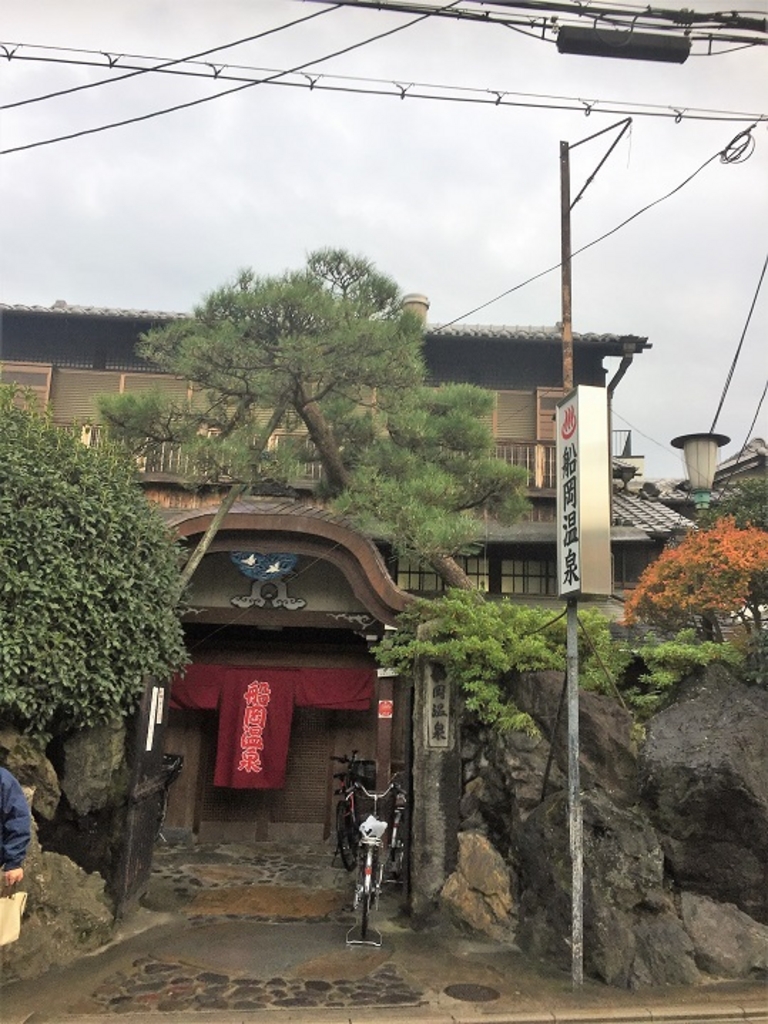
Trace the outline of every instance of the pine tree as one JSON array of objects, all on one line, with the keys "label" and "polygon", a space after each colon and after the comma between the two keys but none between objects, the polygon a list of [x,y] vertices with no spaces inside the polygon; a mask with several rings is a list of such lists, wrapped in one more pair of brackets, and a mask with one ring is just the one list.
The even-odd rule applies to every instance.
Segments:
[{"label": "pine tree", "polygon": [[[193,469],[190,483],[232,482],[222,512],[244,491],[257,492],[266,481],[287,483],[301,461],[318,460],[324,473],[319,495],[403,554],[427,562],[449,586],[473,587],[456,559],[478,535],[478,515],[491,514],[508,521],[524,509],[525,473],[494,458],[492,437],[484,421],[490,411],[491,395],[465,384],[429,389],[422,355],[421,324],[402,304],[397,285],[368,261],[341,250],[327,249],[311,254],[304,269],[269,278],[243,270],[233,282],[209,294],[190,318],[153,330],[143,340],[140,353],[161,370],[191,383],[192,401],[181,402],[159,392],[105,397],[101,409],[113,432],[144,454],[167,441],[180,445]],[[203,553],[203,546],[184,569],[188,578]],[[269,445],[278,428],[288,436],[285,444]]]}]

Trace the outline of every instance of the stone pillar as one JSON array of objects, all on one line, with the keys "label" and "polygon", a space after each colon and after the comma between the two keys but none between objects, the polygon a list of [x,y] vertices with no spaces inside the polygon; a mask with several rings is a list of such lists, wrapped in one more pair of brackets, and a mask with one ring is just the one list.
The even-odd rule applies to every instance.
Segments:
[{"label": "stone pillar", "polygon": [[444,669],[438,663],[424,662],[416,666],[413,726],[413,792],[411,844],[411,911],[414,917],[427,919],[436,911],[439,893],[448,877],[455,869],[458,856],[458,834],[461,775],[459,709],[456,688],[446,676]]}]

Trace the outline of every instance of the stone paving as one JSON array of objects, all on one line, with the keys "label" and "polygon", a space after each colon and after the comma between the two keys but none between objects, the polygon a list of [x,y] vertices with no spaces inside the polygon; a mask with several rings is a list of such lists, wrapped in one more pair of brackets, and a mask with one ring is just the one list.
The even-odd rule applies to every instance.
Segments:
[{"label": "stone paving", "polygon": [[439,1020],[445,1024],[469,1018],[581,1021],[594,1020],[767,1020],[764,986],[748,982],[635,993],[615,990],[586,979],[583,990],[575,994],[569,974],[531,960],[519,951],[444,927],[415,931],[401,910],[397,889],[388,889],[373,923],[383,930],[383,946],[347,946],[344,936],[354,920],[350,905],[354,877],[332,862],[331,848],[294,843],[287,847],[275,844],[158,846],[154,872],[145,903],[108,947],[61,970],[8,986],[3,993],[3,1024],[89,1024],[102,1024],[122,1018],[144,1024],[172,1013],[178,1021],[205,1020],[298,1020],[314,1022],[326,1014],[337,1020]]},{"label": "stone paving", "polygon": [[[345,961],[344,935],[356,922],[350,906],[354,875],[332,864],[332,849],[324,844],[275,844],[187,846],[160,845],[156,850],[153,875],[145,902],[148,908],[181,914],[188,927],[175,942],[135,959],[131,965],[103,979],[89,997],[68,1008],[69,1013],[130,1013],[323,1007],[328,1008],[419,1005],[424,1002],[425,993],[406,979],[384,951],[365,946],[358,957]],[[265,966],[286,968],[276,973],[249,970],[259,953],[247,929],[249,924],[258,925],[258,939],[266,950]],[[288,953],[280,960],[280,949],[287,944],[294,952],[293,961]]]},{"label": "stone paving", "polygon": [[[93,1010],[131,1013],[151,1011],[174,1012],[189,1010],[256,1010],[271,1007],[312,1007],[335,1008],[369,1006],[419,1005],[423,994],[408,985],[399,975],[395,965],[385,964],[363,979],[310,979],[274,977],[264,979],[212,971],[195,971],[180,963],[147,957],[134,962],[134,973],[114,976],[98,988],[92,995]],[[77,1009],[82,1012],[87,1008],[81,1004]]]}]

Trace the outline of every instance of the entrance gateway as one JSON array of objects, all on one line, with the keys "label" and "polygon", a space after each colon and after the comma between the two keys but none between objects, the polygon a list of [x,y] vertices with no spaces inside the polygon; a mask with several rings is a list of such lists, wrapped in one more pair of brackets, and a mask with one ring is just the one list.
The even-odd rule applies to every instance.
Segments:
[{"label": "entrance gateway", "polygon": [[[183,756],[184,768],[171,790],[163,834],[195,837],[202,842],[246,842],[290,839],[316,841],[329,836],[334,806],[333,756],[358,750],[360,756],[377,762],[378,786],[386,786],[392,772],[406,767],[410,721],[409,698],[405,683],[377,669],[370,648],[412,598],[393,584],[377,547],[342,518],[305,503],[285,498],[254,498],[237,502],[225,519],[193,577],[187,597],[189,609],[184,618],[191,664],[173,683],[164,751]],[[211,523],[216,507],[167,512],[168,524],[192,549]]]}]

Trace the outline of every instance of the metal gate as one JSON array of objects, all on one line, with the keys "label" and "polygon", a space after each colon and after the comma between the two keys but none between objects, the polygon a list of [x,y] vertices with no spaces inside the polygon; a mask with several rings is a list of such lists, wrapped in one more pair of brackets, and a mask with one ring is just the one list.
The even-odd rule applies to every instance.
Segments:
[{"label": "metal gate", "polygon": [[168,717],[170,698],[170,682],[162,684],[150,678],[146,682],[141,704],[136,713],[124,839],[115,882],[115,913],[118,918],[146,892],[151,872],[153,850],[161,821],[169,778],[169,763],[163,752],[163,739]]}]

